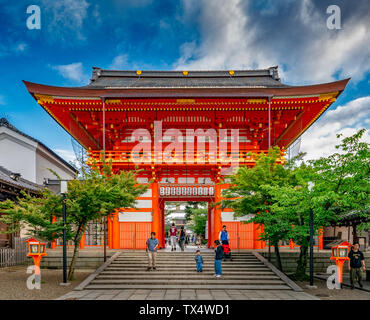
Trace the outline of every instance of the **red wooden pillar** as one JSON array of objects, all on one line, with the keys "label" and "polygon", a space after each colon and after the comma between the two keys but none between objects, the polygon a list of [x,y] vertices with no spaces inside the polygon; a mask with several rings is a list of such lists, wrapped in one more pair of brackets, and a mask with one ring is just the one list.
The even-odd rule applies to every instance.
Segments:
[{"label": "red wooden pillar", "polygon": [[209,203],[208,208],[208,241],[208,248],[210,248],[213,242],[212,243],[213,234],[212,236],[212,231],[213,223],[212,225],[213,217],[213,208],[210,207],[211,203]]},{"label": "red wooden pillar", "polygon": [[159,200],[158,183],[156,181],[152,183],[152,210],[153,208],[152,217],[152,231],[155,232],[157,238],[160,242],[161,236],[160,216],[159,204]]},{"label": "red wooden pillar", "polygon": [[113,240],[112,233],[112,217],[111,213],[108,217],[108,227],[107,225],[108,231],[108,246],[111,250],[112,248],[112,238]]},{"label": "red wooden pillar", "polygon": [[[212,231],[213,237],[211,245],[213,246],[214,245],[213,242],[217,239],[218,239],[219,232],[220,232],[222,228],[221,215],[221,209],[220,205],[218,205],[214,207],[214,215],[213,220]],[[215,202],[217,203],[221,201],[221,185],[217,184],[215,186]]]},{"label": "red wooden pillar", "polygon": [[260,236],[263,231],[263,225],[259,224],[254,224],[254,248],[257,249],[264,249],[266,245],[266,244],[264,241],[260,240]]},{"label": "red wooden pillar", "polygon": [[164,229],[164,211],[161,205],[159,208],[159,236],[158,234],[159,245],[162,249],[163,248],[165,247],[165,243],[164,236],[165,238]]},{"label": "red wooden pillar", "polygon": [[318,246],[320,250],[323,250],[323,227],[321,227],[318,232]]},{"label": "red wooden pillar", "polygon": [[120,247],[120,228],[118,218],[119,215],[117,210],[116,212],[112,213],[113,222],[112,220],[112,237],[113,235],[112,242],[112,249],[119,249]]},{"label": "red wooden pillar", "polygon": [[[52,249],[55,249],[56,247],[56,239],[53,239],[52,244],[51,242]],[[56,216],[53,216],[52,219],[52,220],[53,225],[56,221]]]},{"label": "red wooden pillar", "polygon": [[84,233],[81,238],[80,243],[80,249],[84,249],[85,245],[85,233]]}]

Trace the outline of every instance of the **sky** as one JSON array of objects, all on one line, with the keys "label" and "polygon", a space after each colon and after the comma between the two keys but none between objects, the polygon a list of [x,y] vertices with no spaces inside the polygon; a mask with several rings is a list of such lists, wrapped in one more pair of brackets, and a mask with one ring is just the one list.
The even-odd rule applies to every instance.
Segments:
[{"label": "sky", "polygon": [[[306,159],[313,159],[333,153],[337,142],[336,133],[343,133],[347,137],[361,128],[370,128],[370,2],[366,0],[347,1],[335,0],[252,0],[65,0],[0,0],[0,63],[2,74],[0,78],[0,117],[6,117],[14,126],[39,140],[67,160],[72,160],[74,156],[70,137],[34,100],[23,85],[22,80],[58,86],[79,86],[88,84],[93,66],[104,68],[131,70],[228,70],[266,68],[277,65],[283,83],[291,85],[303,85],[329,82],[350,77],[350,81],[345,91],[314,125],[301,136],[301,151],[307,152]],[[41,29],[27,29],[27,7],[31,5],[39,5],[41,15]],[[334,3],[340,10],[340,29],[329,29],[326,22],[330,15],[326,9]],[[368,130],[364,139],[370,142],[370,136]]]}]

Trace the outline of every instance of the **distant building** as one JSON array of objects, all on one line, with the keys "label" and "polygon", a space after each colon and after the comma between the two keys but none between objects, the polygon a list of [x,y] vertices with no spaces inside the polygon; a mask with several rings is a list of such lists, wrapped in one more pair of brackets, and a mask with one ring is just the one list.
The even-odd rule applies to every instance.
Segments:
[{"label": "distant building", "polygon": [[[36,196],[38,195],[43,186],[34,183],[23,178],[18,174],[10,171],[0,166],[0,201],[4,201],[8,199],[14,200],[21,195],[21,191],[25,191],[31,195]],[[19,236],[16,234],[5,234],[1,233],[1,231],[6,231],[8,227],[0,222],[0,243],[0,247],[11,247],[12,245],[14,236]],[[2,214],[0,211],[0,217]]]},{"label": "distant building", "polygon": [[[22,132],[9,123],[6,118],[0,118],[0,201],[4,201],[8,199],[14,200],[20,195],[22,190],[36,197],[45,186],[55,192],[59,192],[59,182],[56,177],[48,168],[57,173],[61,179],[71,180],[76,176],[77,170],[63,159],[38,140]],[[11,246],[13,237],[19,235],[0,234],[0,246]],[[6,231],[6,225],[0,223],[0,231]]]},{"label": "distant building", "polygon": [[9,123],[6,118],[0,118],[0,165],[10,171],[19,174],[23,178],[31,182],[42,185],[49,180],[55,180],[56,176],[48,169],[55,171],[62,179],[73,179],[77,173],[76,169],[40,141],[22,132]]}]

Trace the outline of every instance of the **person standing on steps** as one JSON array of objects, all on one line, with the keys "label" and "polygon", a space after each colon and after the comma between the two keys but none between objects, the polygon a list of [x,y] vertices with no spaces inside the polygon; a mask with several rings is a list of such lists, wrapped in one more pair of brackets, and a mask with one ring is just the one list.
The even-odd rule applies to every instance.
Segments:
[{"label": "person standing on steps", "polygon": [[182,227],[181,225],[181,228],[179,232],[179,244],[182,252],[183,250],[184,252],[184,246],[186,234],[186,232],[183,225]]},{"label": "person standing on steps", "polygon": [[200,253],[200,250],[197,250],[196,253],[195,258],[196,264],[196,268],[197,272],[202,272],[203,260],[203,258]]},{"label": "person standing on steps", "polygon": [[202,235],[198,234],[196,240],[196,244],[198,248],[201,248],[202,240],[201,236]]},{"label": "person standing on steps", "polygon": [[174,222],[173,224],[172,222],[172,226],[171,226],[169,231],[170,233],[171,249],[171,251],[176,251],[176,241],[177,229]]},{"label": "person standing on steps", "polygon": [[364,255],[363,254],[359,249],[359,243],[355,242],[357,243],[354,243],[353,248],[348,255],[350,259],[348,262],[348,270],[350,271],[350,275],[351,289],[354,289],[354,284],[355,278],[357,278],[360,288],[363,288],[362,279],[362,272],[361,268],[364,271],[366,271]]},{"label": "person standing on steps", "polygon": [[230,245],[230,239],[228,231],[226,229],[226,225],[223,225],[223,229],[220,231],[219,235],[219,239],[218,239],[221,243],[222,244]]},{"label": "person standing on steps", "polygon": [[148,266],[147,271],[150,271],[151,269],[156,270],[156,260],[157,250],[159,243],[158,239],[156,239],[155,234],[155,232],[151,232],[151,237],[147,239],[146,244],[146,251],[148,254]]},{"label": "person standing on steps", "polygon": [[223,248],[219,240],[215,240],[214,243],[216,247],[215,250],[215,258],[214,262],[215,274],[214,276],[218,278],[221,277],[222,273],[222,266],[223,252]]},{"label": "person standing on steps", "polygon": [[220,231],[219,236],[219,241],[221,242],[224,252],[224,256],[223,260],[229,259],[232,260],[231,252],[230,247],[230,237],[228,232],[226,229],[226,225],[223,225],[223,229]]}]

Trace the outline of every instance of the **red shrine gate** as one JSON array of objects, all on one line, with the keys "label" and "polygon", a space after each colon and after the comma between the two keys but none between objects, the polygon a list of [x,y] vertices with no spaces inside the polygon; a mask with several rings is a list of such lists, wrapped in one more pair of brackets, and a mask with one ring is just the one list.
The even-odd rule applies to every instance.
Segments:
[{"label": "red shrine gate", "polygon": [[[145,247],[145,240],[151,231],[157,232],[160,244],[164,248],[164,201],[205,201],[212,203],[222,201],[222,190],[228,187],[227,180],[228,168],[235,166],[254,166],[254,160],[250,153],[266,152],[270,146],[289,147],[336,99],[345,88],[348,79],[324,84],[305,86],[289,86],[280,82],[276,66],[265,70],[219,71],[123,71],[94,68],[92,78],[87,86],[73,88],[51,86],[25,82],[27,89],[36,100],[61,126],[89,151],[91,158],[99,159],[100,153],[104,149],[106,157],[113,160],[113,170],[133,170],[137,164],[142,170],[137,178],[139,183],[149,183],[148,191],[137,199],[137,208],[129,210],[117,209],[108,220],[108,243],[110,248],[136,249]],[[251,215],[236,219],[231,209],[209,206],[208,229],[209,245],[217,238],[223,224],[227,225],[231,235],[231,245],[243,249],[264,248],[265,244],[258,239],[263,226],[243,223]]]}]

